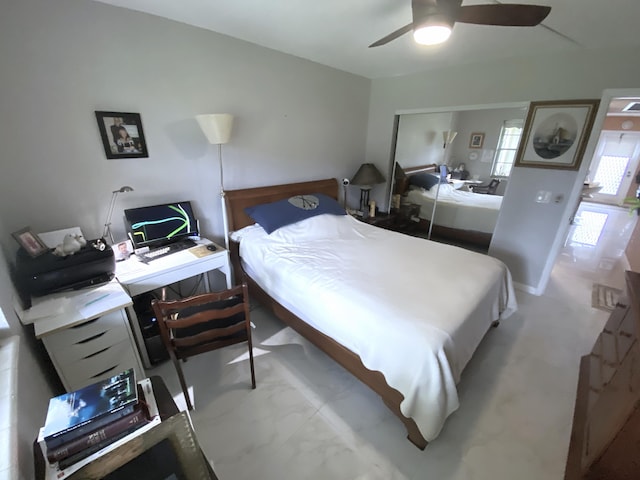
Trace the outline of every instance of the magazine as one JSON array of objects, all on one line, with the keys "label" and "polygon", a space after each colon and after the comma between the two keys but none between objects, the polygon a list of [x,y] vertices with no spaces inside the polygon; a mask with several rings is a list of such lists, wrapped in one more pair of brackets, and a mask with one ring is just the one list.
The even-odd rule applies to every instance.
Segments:
[{"label": "magazine", "polygon": [[45,442],[88,423],[97,418],[125,407],[130,404],[138,402],[134,369],[129,369],[121,373],[73,392],[63,394],[50,400],[43,431]]},{"label": "magazine", "polygon": [[49,463],[46,458],[47,456],[47,450],[44,438],[44,427],[41,428],[38,438],[40,449],[44,458],[45,474],[45,480],[63,480],[81,468],[105,453],[114,449],[149,430],[155,426],[161,423],[161,419],[150,379],[146,378],[139,382],[142,392],[142,400],[146,406],[147,411],[150,421],[143,426],[137,429],[125,436],[116,440],[112,443],[71,465],[61,469],[59,463]]}]

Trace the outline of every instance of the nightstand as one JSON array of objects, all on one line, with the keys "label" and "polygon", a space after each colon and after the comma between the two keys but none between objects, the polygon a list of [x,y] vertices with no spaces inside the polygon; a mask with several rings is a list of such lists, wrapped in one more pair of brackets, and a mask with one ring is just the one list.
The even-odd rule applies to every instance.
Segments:
[{"label": "nightstand", "polygon": [[399,209],[395,209],[388,213],[380,212],[374,217],[369,217],[361,220],[366,223],[390,230],[408,234],[414,234],[420,230],[419,216],[420,206],[413,204],[404,205]]},{"label": "nightstand", "polygon": [[395,225],[398,223],[399,217],[398,213],[389,213],[379,212],[376,216],[372,217],[368,217],[364,219],[361,219],[363,222],[383,228],[393,230]]}]

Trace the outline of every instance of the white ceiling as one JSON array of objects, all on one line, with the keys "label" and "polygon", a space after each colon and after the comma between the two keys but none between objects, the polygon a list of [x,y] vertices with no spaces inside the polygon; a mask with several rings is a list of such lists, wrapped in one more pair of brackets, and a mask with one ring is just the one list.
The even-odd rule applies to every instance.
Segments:
[{"label": "white ceiling", "polygon": [[[384,46],[371,49],[367,45],[411,22],[410,0],[118,0],[96,0],[104,3],[149,13],[207,29],[370,78],[397,76],[451,65],[475,63],[498,58],[531,56],[600,48],[640,46],[640,36],[637,25],[640,18],[640,0],[512,0],[516,3],[549,5],[553,9],[543,24],[578,42],[573,43],[541,26],[526,28],[480,26],[457,23],[447,44],[434,47],[417,46],[409,34]],[[464,5],[495,3],[491,0],[464,0]]]}]

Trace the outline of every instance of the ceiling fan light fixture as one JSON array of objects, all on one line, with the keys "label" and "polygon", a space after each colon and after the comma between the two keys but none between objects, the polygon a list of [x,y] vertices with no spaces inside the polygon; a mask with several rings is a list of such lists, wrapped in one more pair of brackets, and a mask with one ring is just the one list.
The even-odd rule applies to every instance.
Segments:
[{"label": "ceiling fan light fixture", "polygon": [[440,23],[436,24],[426,24],[414,29],[413,35],[416,43],[423,45],[436,45],[445,42],[450,37],[452,30],[450,26],[444,23]]}]

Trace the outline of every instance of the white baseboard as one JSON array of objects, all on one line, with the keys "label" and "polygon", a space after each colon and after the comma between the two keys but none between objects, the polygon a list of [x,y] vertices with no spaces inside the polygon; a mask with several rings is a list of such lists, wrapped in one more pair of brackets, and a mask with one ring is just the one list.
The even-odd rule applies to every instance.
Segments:
[{"label": "white baseboard", "polygon": [[514,281],[513,283],[514,287],[515,288],[521,291],[538,296],[543,295],[541,294],[545,293],[538,288],[533,287],[529,285],[522,284]]}]

